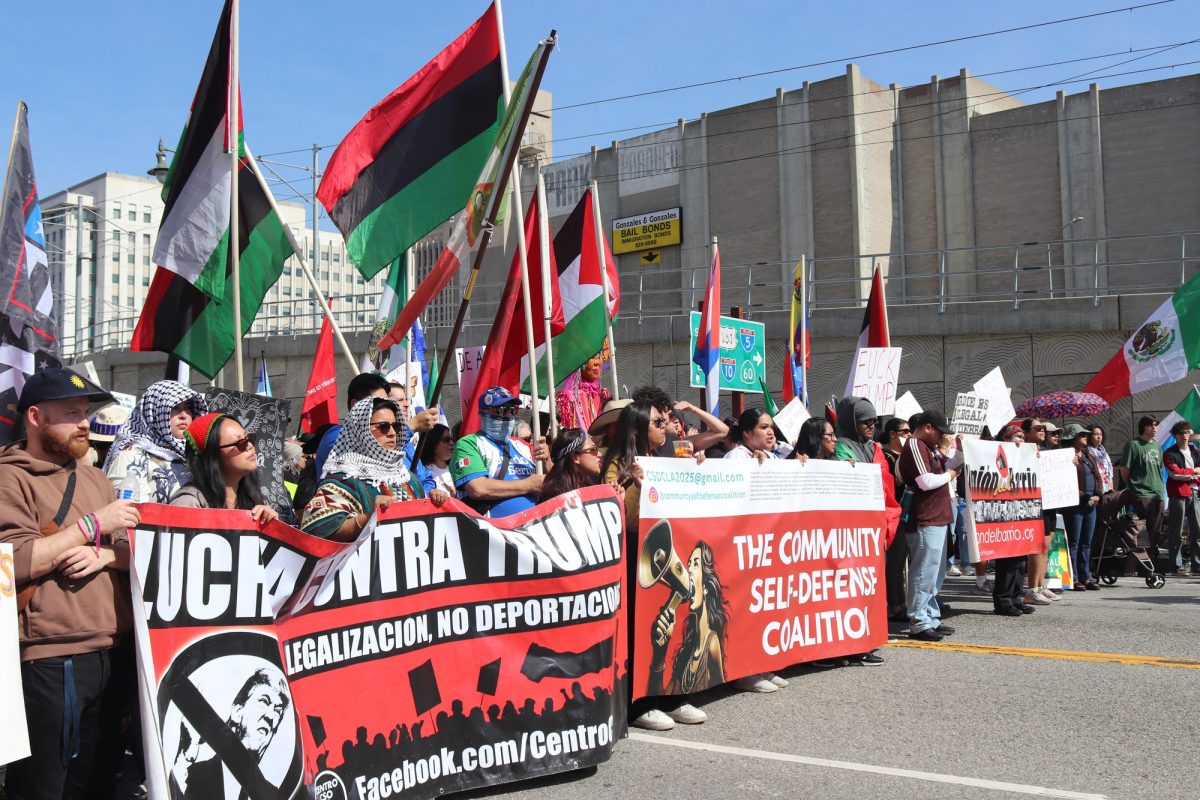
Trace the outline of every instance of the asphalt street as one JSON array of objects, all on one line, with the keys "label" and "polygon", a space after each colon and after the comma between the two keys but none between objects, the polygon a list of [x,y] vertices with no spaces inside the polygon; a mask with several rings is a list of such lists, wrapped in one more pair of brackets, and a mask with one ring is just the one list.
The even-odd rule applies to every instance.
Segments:
[{"label": "asphalt street", "polygon": [[1066,592],[1063,600],[1021,619],[993,616],[990,598],[970,594],[973,578],[949,578],[943,595],[953,607],[948,620],[958,631],[944,643],[912,647],[902,635],[882,651],[887,660],[882,666],[784,672],[792,686],[768,696],[716,690],[700,697],[709,722],[664,733],[636,732],[619,744],[614,759],[596,769],[473,793],[472,797],[611,799],[615,797],[762,798],[975,798],[1035,796],[1077,798],[1196,797],[1200,738],[1200,578],[1171,578],[1163,589],[1150,590],[1140,578],[1127,578],[1099,592]]}]

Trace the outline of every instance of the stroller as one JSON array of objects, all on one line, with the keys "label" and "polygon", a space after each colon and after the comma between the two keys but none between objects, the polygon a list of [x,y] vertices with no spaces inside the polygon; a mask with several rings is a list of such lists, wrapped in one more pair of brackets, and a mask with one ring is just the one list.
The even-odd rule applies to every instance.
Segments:
[{"label": "stroller", "polygon": [[1157,552],[1157,546],[1147,529],[1145,521],[1134,517],[1127,509],[1131,494],[1128,489],[1108,495],[1098,508],[1096,530],[1099,535],[1099,546],[1093,544],[1092,555],[1093,560],[1092,571],[1106,585],[1115,585],[1119,577],[1132,574],[1144,576],[1147,587],[1160,590],[1166,583],[1164,575],[1157,571],[1151,551]]}]

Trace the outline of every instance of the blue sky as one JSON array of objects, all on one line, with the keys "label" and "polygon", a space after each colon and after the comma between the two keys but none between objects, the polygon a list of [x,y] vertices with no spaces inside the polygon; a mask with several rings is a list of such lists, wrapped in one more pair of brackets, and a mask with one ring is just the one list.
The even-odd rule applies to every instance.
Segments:
[{"label": "blue sky", "polygon": [[[833,64],[636,99],[554,111],[555,155],[560,158],[713,110],[772,95],[777,86],[788,88],[843,73],[844,61],[859,54],[1130,6],[1134,0],[993,3],[861,0],[857,3],[694,0],[690,3],[618,0],[596,3],[508,0],[504,8],[509,57],[515,71],[551,26],[560,30],[560,49],[552,56],[543,87],[554,93],[555,106],[829,60]],[[106,170],[145,174],[160,136],[172,147],[183,125],[220,9],[218,0],[92,2],[25,3],[5,11],[6,45],[0,52],[0,130],[7,132],[17,99],[27,100],[38,180],[43,196]],[[483,11],[484,2],[417,3],[406,0],[319,3],[312,0],[242,0],[241,65],[247,139],[257,154],[307,165],[312,143],[334,146],[365,111],[429,59]],[[1106,54],[1104,58],[984,78],[1010,92],[1060,81],[1086,72],[1097,76],[1200,60],[1200,44],[1191,44],[1117,66],[1146,52],[1119,53],[1200,38],[1200,2],[1180,1],[1066,24],[857,60],[866,76],[881,83],[917,84],[967,68],[975,75]],[[1200,63],[1097,80],[1105,87],[1200,72]],[[1020,94],[1027,103],[1051,98],[1059,88],[1074,92],[1086,89],[1085,81]],[[307,188],[307,176],[296,171],[283,173]]]}]

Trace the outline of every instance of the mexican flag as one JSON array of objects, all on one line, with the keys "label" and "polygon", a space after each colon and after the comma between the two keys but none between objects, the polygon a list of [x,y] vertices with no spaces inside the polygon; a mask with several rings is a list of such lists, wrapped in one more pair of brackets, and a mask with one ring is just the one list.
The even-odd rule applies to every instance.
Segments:
[{"label": "mexican flag", "polygon": [[488,157],[499,131],[504,107],[498,20],[494,6],[420,70],[368,112],[345,137],[331,157],[317,194],[345,239],[349,257],[366,279],[371,278],[417,241],[461,209]]},{"label": "mexican flag", "polygon": [[1200,366],[1200,274],[1178,288],[1173,296],[1159,306],[1129,338],[1121,349],[1089,382],[1085,389],[1113,402],[1132,394],[1149,390],[1161,385],[1185,379],[1191,369]]},{"label": "mexican flag", "polygon": [[238,140],[240,155],[244,155],[240,112],[236,137],[229,136],[229,82],[231,1],[226,1],[190,111],[189,117],[178,142],[162,192],[164,210],[153,255],[154,264],[175,274],[210,297],[220,297],[224,288],[230,219],[232,165],[230,139]]},{"label": "mexican flag", "polygon": [[407,359],[406,342],[402,340],[385,353],[377,349],[378,342],[390,329],[407,297],[408,250],[404,255],[394,260],[390,267],[382,290],[369,345],[360,365],[360,372],[369,372],[373,371],[386,372],[389,367],[401,364]]},{"label": "mexican flag", "polygon": [[1193,430],[1200,430],[1200,388],[1193,386],[1187,393],[1183,399],[1167,417],[1159,424],[1156,442],[1161,446],[1166,445],[1167,440],[1174,438],[1171,430],[1174,425],[1181,421],[1186,421],[1191,424]]},{"label": "mexican flag", "polygon": [[[607,333],[606,312],[609,319],[615,318],[619,307],[619,282],[615,263],[606,238],[602,236],[597,240],[591,192],[590,188],[581,198],[554,238],[553,246],[564,325],[562,333],[555,335],[552,342],[555,373],[553,386],[557,386],[592,357],[602,351]],[[538,356],[539,389],[547,391],[545,358]],[[609,295],[605,302],[599,251],[602,247],[604,263],[608,273]]]}]

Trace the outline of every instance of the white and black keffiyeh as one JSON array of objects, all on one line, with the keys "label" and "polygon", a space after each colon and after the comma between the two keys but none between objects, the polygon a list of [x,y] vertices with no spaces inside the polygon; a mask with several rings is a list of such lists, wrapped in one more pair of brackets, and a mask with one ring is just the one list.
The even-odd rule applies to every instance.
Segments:
[{"label": "white and black keffiyeh", "polygon": [[359,401],[352,409],[347,420],[342,426],[328,458],[325,463],[322,477],[335,473],[351,478],[355,478],[377,487],[384,483],[394,486],[402,486],[408,483],[410,476],[405,448],[409,431],[401,419],[400,407],[391,401],[387,401],[396,414],[399,427],[397,446],[395,450],[385,449],[374,437],[370,428],[376,397]]},{"label": "white and black keffiyeh", "polygon": [[170,426],[171,411],[180,404],[187,402],[191,404],[193,417],[208,413],[208,404],[202,395],[176,381],[164,380],[152,384],[146,389],[138,400],[133,411],[118,433],[106,459],[105,469],[111,464],[121,452],[131,447],[137,447],[156,457],[172,462],[181,462],[185,460],[185,439],[173,437]]}]

